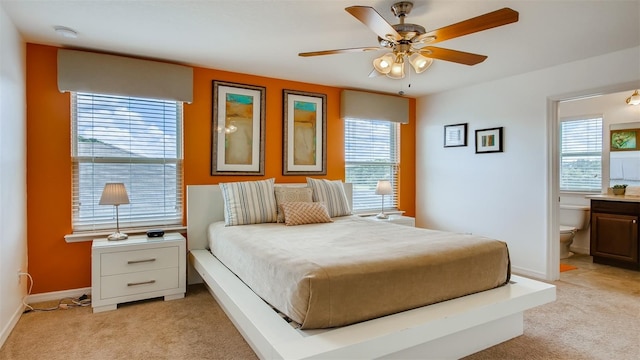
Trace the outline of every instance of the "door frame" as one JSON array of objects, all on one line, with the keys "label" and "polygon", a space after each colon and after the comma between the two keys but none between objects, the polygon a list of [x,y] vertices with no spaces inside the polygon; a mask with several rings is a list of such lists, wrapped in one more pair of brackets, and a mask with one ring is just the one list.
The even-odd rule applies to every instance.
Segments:
[{"label": "door frame", "polygon": [[563,101],[567,101],[625,91],[633,91],[640,88],[640,81],[627,82],[561,94],[547,97],[547,150],[550,156],[547,157],[547,223],[547,254],[548,258],[546,271],[548,280],[554,281],[560,278],[559,264],[560,264],[559,254],[560,250],[559,237],[559,204],[560,200],[559,181],[559,131],[558,104]]}]

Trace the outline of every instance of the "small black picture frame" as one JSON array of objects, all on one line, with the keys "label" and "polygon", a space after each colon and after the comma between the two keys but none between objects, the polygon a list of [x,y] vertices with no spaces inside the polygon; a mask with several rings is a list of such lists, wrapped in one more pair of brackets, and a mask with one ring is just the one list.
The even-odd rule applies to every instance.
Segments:
[{"label": "small black picture frame", "polygon": [[461,124],[444,125],[444,147],[458,147],[467,146],[467,133],[468,123],[459,123]]},{"label": "small black picture frame", "polygon": [[495,127],[497,128],[479,129],[475,131],[476,138],[475,139],[475,153],[488,153],[503,152],[503,127]]}]

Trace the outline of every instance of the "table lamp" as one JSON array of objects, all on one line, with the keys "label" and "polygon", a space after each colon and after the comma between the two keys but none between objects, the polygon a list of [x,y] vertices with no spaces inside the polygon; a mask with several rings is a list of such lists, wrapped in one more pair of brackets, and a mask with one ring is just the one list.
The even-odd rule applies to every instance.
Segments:
[{"label": "table lamp", "polygon": [[101,196],[99,203],[99,205],[114,205],[116,210],[116,232],[109,235],[107,239],[111,241],[128,239],[128,235],[119,231],[119,218],[118,209],[119,205],[124,204],[130,204],[126,189],[123,183],[106,183]]},{"label": "table lamp", "polygon": [[377,218],[382,219],[388,219],[388,215],[384,213],[384,195],[392,195],[393,193],[393,189],[392,189],[390,181],[386,180],[379,180],[376,187],[375,194],[378,195],[382,195],[382,204],[381,213],[377,214]]}]

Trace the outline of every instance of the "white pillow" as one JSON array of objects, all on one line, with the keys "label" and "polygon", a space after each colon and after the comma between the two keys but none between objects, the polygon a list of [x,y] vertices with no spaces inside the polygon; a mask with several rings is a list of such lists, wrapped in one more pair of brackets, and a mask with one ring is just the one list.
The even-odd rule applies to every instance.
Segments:
[{"label": "white pillow", "polygon": [[225,225],[230,226],[251,224],[275,222],[277,218],[277,210],[274,192],[274,178],[265,180],[225,183],[219,183],[222,194],[224,210]]},{"label": "white pillow", "polygon": [[307,184],[313,191],[313,202],[322,202],[326,204],[330,216],[333,217],[351,215],[351,211],[348,199],[347,198],[342,181],[338,180],[315,179],[307,177]]},{"label": "white pillow", "polygon": [[284,222],[284,216],[281,204],[285,202],[313,202],[312,194],[313,192],[311,188],[307,187],[297,187],[275,186],[275,195],[277,207],[277,222],[279,223]]}]

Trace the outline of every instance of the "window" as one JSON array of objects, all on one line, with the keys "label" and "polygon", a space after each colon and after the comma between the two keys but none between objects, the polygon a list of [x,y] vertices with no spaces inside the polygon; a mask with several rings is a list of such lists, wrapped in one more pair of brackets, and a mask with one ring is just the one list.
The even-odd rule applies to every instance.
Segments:
[{"label": "window", "polygon": [[399,153],[399,123],[377,120],[368,120],[345,118],[345,151],[346,181],[353,183],[353,211],[360,212],[368,210],[380,210],[382,203],[381,195],[376,195],[375,191],[378,180],[387,180],[391,182],[395,194],[384,196],[384,202],[385,208],[397,208],[397,196]]},{"label": "window", "polygon": [[560,191],[600,192],[602,187],[602,160],[602,117],[591,117],[584,119],[580,119],[562,120],[560,124],[560,136],[561,140],[560,147],[561,151],[560,166]]},{"label": "window", "polygon": [[105,182],[124,182],[131,204],[119,206],[119,219],[121,227],[145,227],[181,224],[182,218],[182,102],[73,92],[71,98],[72,111],[73,209],[73,228],[75,232],[111,228],[115,227],[115,206],[98,205]]}]

